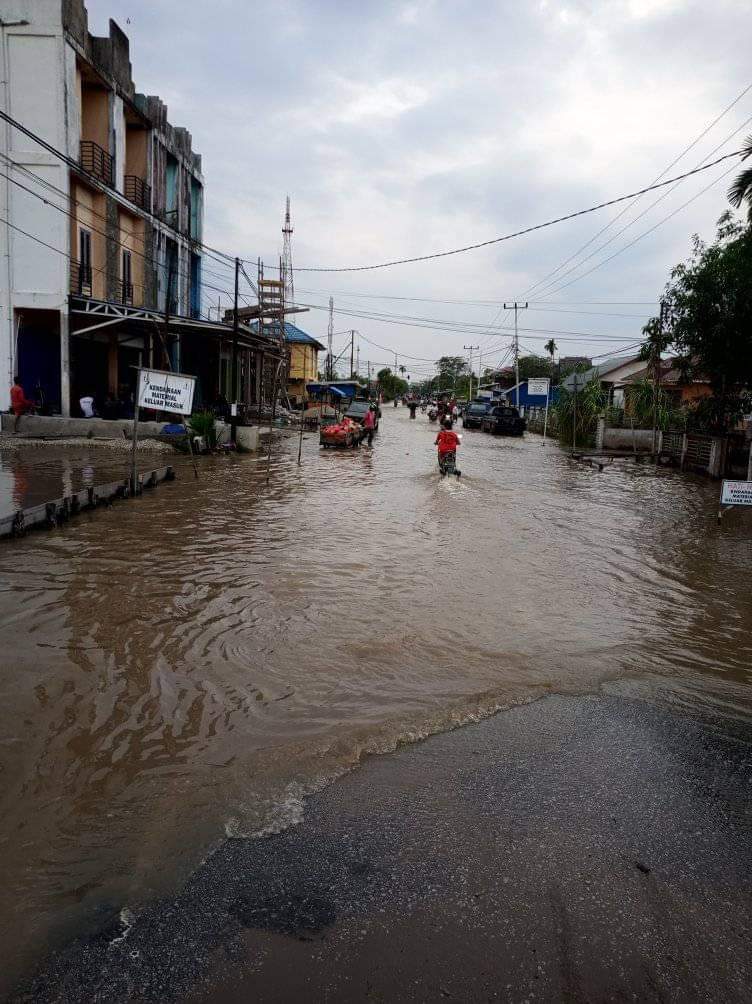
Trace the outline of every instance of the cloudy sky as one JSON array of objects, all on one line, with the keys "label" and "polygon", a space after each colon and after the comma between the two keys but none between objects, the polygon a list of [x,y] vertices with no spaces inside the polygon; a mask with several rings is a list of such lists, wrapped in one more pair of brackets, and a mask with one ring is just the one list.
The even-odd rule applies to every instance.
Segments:
[{"label": "cloudy sky", "polygon": [[[278,260],[285,196],[292,196],[295,267],[353,267],[450,249],[519,230],[674,176],[738,148],[752,127],[752,75],[749,59],[749,0],[522,0],[394,0],[248,2],[244,0],[88,0],[90,30],[105,35],[110,16],[129,34],[136,86],[167,101],[171,122],[188,128],[203,159],[206,188],[205,241],[250,259]],[[666,190],[540,232],[456,256],[365,272],[295,272],[296,300],[321,308],[335,296],[335,332],[358,329],[361,364],[393,362],[395,350],[414,378],[432,371],[432,359],[479,344],[489,365],[508,360],[511,315],[499,308],[503,300],[527,299],[531,307],[519,315],[522,351],[539,350],[553,333],[562,354],[605,355],[634,343],[655,306],[670,267],[686,255],[692,232],[711,237],[735,168],[731,160]],[[326,341],[327,309],[313,309],[299,318],[300,326]],[[335,350],[350,336],[336,334]]]}]

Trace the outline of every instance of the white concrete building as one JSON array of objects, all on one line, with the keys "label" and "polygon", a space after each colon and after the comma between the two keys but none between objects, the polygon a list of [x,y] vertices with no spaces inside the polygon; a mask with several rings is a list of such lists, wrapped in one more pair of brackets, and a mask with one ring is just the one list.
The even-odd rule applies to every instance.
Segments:
[{"label": "white concrete building", "polygon": [[[0,119],[0,410],[8,410],[11,379],[18,372],[27,396],[39,401],[48,412],[76,415],[78,398],[86,393],[114,408],[116,400],[125,408],[133,386],[135,363],[182,367],[203,376],[204,396],[214,393],[220,344],[227,335],[227,325],[201,323],[203,192],[200,157],[192,152],[189,132],[171,126],[160,98],[137,94],[131,76],[128,39],[112,20],[108,38],[90,35],[83,0],[0,0],[0,111],[28,132]],[[166,336],[158,325],[168,301],[172,322]]]}]

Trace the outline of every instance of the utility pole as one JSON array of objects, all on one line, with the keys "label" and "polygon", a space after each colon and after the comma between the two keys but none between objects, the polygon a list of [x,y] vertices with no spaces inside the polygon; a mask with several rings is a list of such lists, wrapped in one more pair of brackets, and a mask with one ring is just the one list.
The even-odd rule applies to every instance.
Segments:
[{"label": "utility pole", "polygon": [[518,311],[522,309],[527,309],[529,305],[527,301],[523,304],[516,301],[512,304],[503,304],[504,310],[514,309],[514,348],[515,370],[515,405],[519,409],[519,350],[518,327]]},{"label": "utility pole", "polygon": [[240,260],[236,256],[235,261],[234,292],[233,325],[231,379],[232,383],[231,425],[230,437],[232,442],[236,441],[238,407],[237,402],[237,374],[238,352],[238,337],[239,325],[238,310]]},{"label": "utility pole", "polygon": [[578,375],[576,369],[573,375],[574,379],[573,419],[573,443],[572,450],[573,454],[576,453],[577,412],[578,399],[577,395],[578,391]]},{"label": "utility pole", "polygon": [[330,295],[329,302],[328,342],[327,361],[327,380],[331,381],[333,378],[333,338],[334,316],[334,300]]},{"label": "utility pole", "polygon": [[354,328],[351,332],[351,341],[350,364],[350,379],[352,379],[354,375],[354,371],[353,367],[354,363],[354,339],[355,333]]},{"label": "utility pole", "polygon": [[[472,362],[472,354],[475,349],[480,349],[480,345],[464,345],[464,349],[469,352],[469,366],[470,370],[469,393],[469,400],[472,400],[472,381],[473,377]],[[480,379],[477,383],[480,384]]]},{"label": "utility pole", "polygon": [[172,256],[169,256],[168,263],[168,269],[167,286],[165,302],[164,328],[163,345],[167,370],[172,370],[169,352],[169,324],[171,300],[174,275],[174,262]]},{"label": "utility pole", "polygon": [[651,350],[653,366],[653,427],[652,444],[654,459],[658,463],[658,414],[661,378],[661,350],[663,343],[663,337],[665,310],[665,302],[662,297],[660,304],[658,333],[652,339],[653,343]]}]

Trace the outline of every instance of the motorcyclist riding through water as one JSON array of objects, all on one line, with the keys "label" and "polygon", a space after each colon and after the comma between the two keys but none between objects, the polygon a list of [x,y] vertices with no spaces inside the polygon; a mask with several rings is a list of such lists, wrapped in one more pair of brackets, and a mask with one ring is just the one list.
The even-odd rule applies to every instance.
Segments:
[{"label": "motorcyclist riding through water", "polygon": [[438,460],[439,468],[442,478],[448,474],[453,474],[459,477],[461,473],[456,467],[456,451],[461,443],[461,436],[452,430],[452,421],[447,416],[442,423],[442,427],[435,440],[435,444],[438,448]]}]

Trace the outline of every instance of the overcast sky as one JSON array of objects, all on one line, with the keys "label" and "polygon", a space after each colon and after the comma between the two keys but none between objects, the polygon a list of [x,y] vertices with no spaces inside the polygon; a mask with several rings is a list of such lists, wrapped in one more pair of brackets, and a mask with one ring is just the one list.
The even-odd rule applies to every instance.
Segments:
[{"label": "overcast sky", "polygon": [[[90,31],[106,35],[109,16],[129,35],[136,89],[165,99],[172,123],[190,129],[206,175],[205,240],[216,247],[274,264],[280,251],[285,195],[292,196],[295,266],[353,266],[445,250],[503,235],[638,189],[653,182],[751,82],[749,0],[591,0],[346,2],[214,0],[88,0]],[[361,334],[361,363],[393,361],[393,354],[366,341],[395,350],[415,378],[433,369],[430,360],[480,344],[489,363],[506,359],[512,318],[493,302],[527,297],[531,308],[519,315],[523,350],[540,349],[552,331],[562,353],[604,354],[637,341],[673,264],[687,255],[691,233],[712,237],[737,162],[730,161],[682,183],[673,191],[645,196],[578,256],[574,254],[622,210],[620,206],[491,247],[435,261],[357,273],[295,273],[296,300],[325,306],[330,292],[335,296],[335,332],[356,328]],[[752,89],[664,176],[671,177],[732,150],[752,131]],[[298,317],[299,326],[326,342],[327,311],[315,309]],[[353,315],[374,312],[428,320],[426,326],[399,324]],[[449,331],[430,327],[435,318],[459,326]],[[386,298],[477,301],[463,304]],[[459,327],[468,323],[482,326],[476,333]],[[543,279],[574,255],[551,279]],[[348,336],[336,335],[335,350]]]}]

